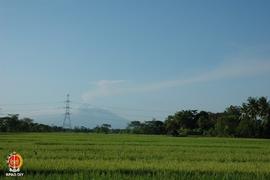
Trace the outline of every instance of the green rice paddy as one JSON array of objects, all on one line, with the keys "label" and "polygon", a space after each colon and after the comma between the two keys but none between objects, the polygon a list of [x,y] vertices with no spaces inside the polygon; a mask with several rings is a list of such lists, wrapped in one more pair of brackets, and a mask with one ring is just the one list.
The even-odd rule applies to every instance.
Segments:
[{"label": "green rice paddy", "polygon": [[21,170],[25,176],[16,179],[72,179],[76,180],[83,179],[168,179],[270,179],[270,140],[262,139],[213,138],[203,137],[177,137],[146,135],[100,134],[66,133],[7,133],[5,134],[0,134],[0,179],[9,179],[12,177],[5,177],[5,172],[9,172],[5,161],[7,157],[11,152],[15,151],[21,154],[24,160],[23,166]]}]

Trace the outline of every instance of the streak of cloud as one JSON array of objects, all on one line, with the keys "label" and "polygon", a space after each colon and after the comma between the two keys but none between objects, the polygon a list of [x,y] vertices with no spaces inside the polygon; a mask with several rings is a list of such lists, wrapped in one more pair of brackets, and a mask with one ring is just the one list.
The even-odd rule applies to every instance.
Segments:
[{"label": "streak of cloud", "polygon": [[224,64],[210,71],[198,75],[180,79],[157,82],[137,85],[128,84],[123,80],[104,80],[98,81],[93,89],[89,91],[82,94],[83,101],[88,102],[100,97],[114,96],[133,93],[142,93],[151,92],[163,89],[175,87],[180,86],[184,86],[196,83],[200,83],[213,81],[231,78],[235,78],[248,77],[270,72],[270,61],[263,60],[251,61],[245,60],[247,61],[238,60],[236,59],[235,61],[230,63]]}]

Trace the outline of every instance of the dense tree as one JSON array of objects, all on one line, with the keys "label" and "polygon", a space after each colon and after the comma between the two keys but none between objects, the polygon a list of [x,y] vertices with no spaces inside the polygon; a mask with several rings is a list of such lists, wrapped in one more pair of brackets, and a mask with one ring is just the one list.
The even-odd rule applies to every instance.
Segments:
[{"label": "dense tree", "polygon": [[220,113],[215,117],[217,117],[216,121],[215,126],[216,135],[221,136],[236,136],[237,132],[237,128],[239,124],[241,115],[240,108],[239,106],[230,106],[223,112],[225,113]]},{"label": "dense tree", "polygon": [[197,111],[195,110],[182,110],[184,111],[180,111],[175,114],[175,120],[178,121],[179,126],[181,126],[178,128],[189,129],[193,129],[197,127],[197,121],[196,123],[197,118],[196,120]]},{"label": "dense tree", "polygon": [[133,121],[129,123],[127,129],[128,127],[129,132],[137,134],[165,134],[165,127],[163,122],[155,119],[152,119],[154,120],[142,122],[138,121]]},{"label": "dense tree", "polygon": [[200,111],[197,115],[197,124],[200,129],[200,130],[204,131],[208,131],[211,127],[213,127],[214,124],[210,117],[209,113],[205,111]]},{"label": "dense tree", "polygon": [[231,106],[233,105],[229,106],[227,109],[226,107],[225,114],[232,115],[238,118],[241,116],[241,107],[239,106]]},{"label": "dense tree", "polygon": [[166,118],[165,123],[165,129],[168,135],[172,135],[175,136],[179,135],[179,123],[176,119],[175,121],[175,117],[172,115],[170,115]]},{"label": "dense tree", "polygon": [[198,127],[197,122],[197,111],[195,110],[184,110],[177,112],[173,115],[175,116],[168,116],[166,120],[165,121],[165,126],[168,134],[174,135],[174,136],[178,135],[182,133],[187,134],[185,133],[189,131]]},{"label": "dense tree", "polygon": [[143,130],[143,133],[146,134],[163,134],[165,133],[165,129],[164,124],[162,121],[159,121],[155,119],[154,119],[150,121],[145,121],[142,126]]},{"label": "dense tree", "polygon": [[28,118],[19,119],[19,115],[17,114],[11,114],[3,118],[2,116],[0,119],[0,132],[42,132],[59,131],[63,131],[63,128],[54,126],[53,127],[46,125],[42,124],[34,123],[32,119]]},{"label": "dense tree", "polygon": [[103,124],[100,126],[96,126],[93,130],[94,132],[99,133],[106,133],[106,134],[110,132],[111,130],[111,125],[109,124]]},{"label": "dense tree", "polygon": [[270,130],[269,127],[269,120],[270,112],[269,110],[270,104],[266,97],[255,98],[253,97],[249,97],[247,101],[247,103],[243,103],[242,106],[241,111],[241,115],[240,119],[241,119],[238,130],[239,130],[239,135],[245,137],[263,137],[268,135]]},{"label": "dense tree", "polygon": [[236,116],[232,115],[225,115],[223,116],[218,118],[217,120],[216,127],[217,135],[222,136],[235,136],[237,131],[238,123],[239,125],[239,120]]},{"label": "dense tree", "polygon": [[132,133],[137,134],[142,134],[143,132],[143,126],[141,122],[139,121],[131,121],[128,125],[127,130]]},{"label": "dense tree", "polygon": [[241,105],[243,106],[229,106],[224,112],[220,113],[214,113],[202,111],[198,113],[194,110],[179,111],[173,115],[168,116],[165,121],[166,133],[176,136],[185,134],[187,135],[191,134],[195,134],[221,136],[228,136],[251,137],[270,137],[270,104],[266,97],[255,98],[253,97],[249,97],[246,102]]}]

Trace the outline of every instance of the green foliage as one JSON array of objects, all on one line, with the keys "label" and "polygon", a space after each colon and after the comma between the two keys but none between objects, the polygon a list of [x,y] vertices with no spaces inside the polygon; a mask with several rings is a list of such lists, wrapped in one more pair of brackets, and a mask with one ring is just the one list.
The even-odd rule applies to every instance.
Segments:
[{"label": "green foliage", "polygon": [[131,121],[128,125],[127,130],[128,128],[129,132],[136,134],[165,134],[165,127],[163,122],[155,119],[151,120],[153,121],[147,121],[143,122],[137,121]]},{"label": "green foliage", "polygon": [[237,116],[233,115],[226,115],[219,117],[217,120],[216,127],[217,135],[220,136],[235,136],[237,132],[238,129],[237,129],[239,122],[239,118]]},{"label": "green foliage", "polygon": [[47,125],[42,124],[34,123],[32,119],[28,118],[19,119],[19,115],[17,114],[10,114],[9,116],[0,118],[0,132],[48,132],[57,131],[61,131],[65,130],[60,127],[55,127],[57,126],[52,127]]},{"label": "green foliage", "polygon": [[110,132],[111,130],[111,125],[109,124],[103,124],[100,126],[96,126],[93,130],[93,132],[100,133],[105,133],[106,134]]},{"label": "green foliage", "polygon": [[168,116],[168,117],[165,121],[166,133],[175,136],[200,135],[223,136],[246,137],[259,137],[270,138],[270,104],[266,97],[255,98],[251,97],[241,106],[231,106],[227,108],[224,112],[220,113],[214,113],[202,111],[198,113],[194,110],[179,111],[173,115]]}]

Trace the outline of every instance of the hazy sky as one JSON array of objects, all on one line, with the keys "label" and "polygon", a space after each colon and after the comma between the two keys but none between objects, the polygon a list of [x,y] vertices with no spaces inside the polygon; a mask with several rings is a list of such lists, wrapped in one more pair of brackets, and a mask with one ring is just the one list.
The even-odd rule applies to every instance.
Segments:
[{"label": "hazy sky", "polygon": [[66,93],[70,93],[74,108],[84,102],[96,107],[103,107],[133,120],[154,117],[161,118],[180,109],[194,109],[214,111],[222,111],[230,104],[239,105],[250,96],[270,96],[270,0],[264,0],[164,0],[106,0],[87,1],[77,0],[53,0],[49,1],[33,0],[0,0],[0,113],[16,112],[30,115],[33,110],[43,113],[56,110],[61,112]]}]

